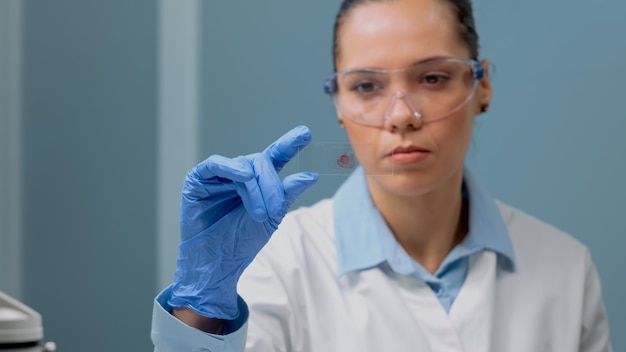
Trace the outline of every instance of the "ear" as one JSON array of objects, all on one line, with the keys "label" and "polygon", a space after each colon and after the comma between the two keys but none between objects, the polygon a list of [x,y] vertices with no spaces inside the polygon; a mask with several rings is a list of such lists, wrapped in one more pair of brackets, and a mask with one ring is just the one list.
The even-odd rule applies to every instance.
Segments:
[{"label": "ear", "polygon": [[484,72],[483,78],[480,80],[478,89],[477,93],[478,97],[478,104],[476,113],[478,114],[486,111],[485,107],[489,107],[493,92],[492,87],[490,80],[490,74],[489,70],[490,66],[488,60],[482,60],[481,62]]}]

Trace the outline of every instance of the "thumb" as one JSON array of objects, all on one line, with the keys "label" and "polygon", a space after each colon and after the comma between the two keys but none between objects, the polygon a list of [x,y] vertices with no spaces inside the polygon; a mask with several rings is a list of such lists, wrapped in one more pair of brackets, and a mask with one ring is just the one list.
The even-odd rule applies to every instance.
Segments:
[{"label": "thumb", "polygon": [[291,206],[296,199],[302,194],[314,185],[318,179],[318,173],[303,172],[298,173],[294,174],[288,176],[283,179],[283,186],[285,193],[285,203],[287,208]]}]

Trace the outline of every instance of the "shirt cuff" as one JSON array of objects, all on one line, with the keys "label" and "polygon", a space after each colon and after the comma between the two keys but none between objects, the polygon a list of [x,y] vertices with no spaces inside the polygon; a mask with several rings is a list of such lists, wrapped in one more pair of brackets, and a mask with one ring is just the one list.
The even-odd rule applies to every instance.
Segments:
[{"label": "shirt cuff", "polygon": [[183,323],[171,314],[172,308],[166,303],[171,295],[171,286],[160,293],[155,299],[153,309],[151,338],[155,346],[155,351],[164,352],[196,351],[213,352],[221,351],[226,352],[243,352],[245,348],[246,337],[247,333],[248,307],[244,300],[238,296],[238,306],[240,313],[238,318],[232,321],[228,321],[225,327],[225,335],[217,335],[207,333]]}]

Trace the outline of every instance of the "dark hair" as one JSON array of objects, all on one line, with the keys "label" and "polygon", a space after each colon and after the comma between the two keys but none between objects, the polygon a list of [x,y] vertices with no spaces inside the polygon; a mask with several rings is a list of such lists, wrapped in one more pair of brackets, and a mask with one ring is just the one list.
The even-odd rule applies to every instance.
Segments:
[{"label": "dark hair", "polygon": [[[479,40],[475,25],[471,0],[441,0],[449,3],[454,8],[458,21],[458,31],[461,38],[467,45],[472,59],[478,59],[479,44]],[[336,71],[336,61],[339,55],[338,34],[344,19],[350,11],[359,5],[372,2],[390,2],[395,0],[343,0],[335,20],[333,35],[333,45],[332,50],[333,64]]]}]

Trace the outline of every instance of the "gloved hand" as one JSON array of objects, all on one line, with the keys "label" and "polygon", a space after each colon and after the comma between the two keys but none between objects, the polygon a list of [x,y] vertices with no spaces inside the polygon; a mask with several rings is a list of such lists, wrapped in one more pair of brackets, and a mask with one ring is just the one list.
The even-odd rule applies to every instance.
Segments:
[{"label": "gloved hand", "polygon": [[262,152],[232,159],[217,155],[213,155],[199,164],[186,176],[182,193],[180,229],[181,241],[175,276],[169,305],[176,308],[190,308],[202,316],[231,320],[238,316],[236,287],[238,279],[277,228],[292,203],[317,180],[317,174],[303,172],[290,175],[281,180],[276,173],[312,139],[308,127],[301,126],[293,129],[281,137]]}]

